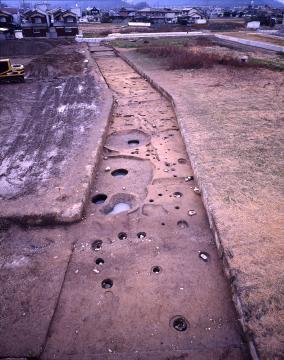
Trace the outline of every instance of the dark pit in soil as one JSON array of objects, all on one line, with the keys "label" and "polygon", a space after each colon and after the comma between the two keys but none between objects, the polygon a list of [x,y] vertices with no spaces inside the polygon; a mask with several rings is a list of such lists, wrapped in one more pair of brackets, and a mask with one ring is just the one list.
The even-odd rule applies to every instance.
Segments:
[{"label": "dark pit in soil", "polygon": [[134,140],[129,140],[128,143],[128,145],[132,147],[133,145],[133,147],[139,145],[140,141],[139,143],[139,140],[133,139]]},{"label": "dark pit in soil", "polygon": [[124,169],[117,169],[111,172],[111,174],[112,176],[117,177],[123,177],[127,175],[128,174],[128,170]]},{"label": "dark pit in soil", "polygon": [[123,240],[127,239],[127,234],[125,232],[121,232],[118,234],[118,238],[121,240]]},{"label": "dark pit in soil", "polygon": [[101,204],[105,202],[107,198],[107,195],[103,194],[98,194],[92,197],[92,202],[95,204]]},{"label": "dark pit in soil", "polygon": [[103,265],[104,264],[104,260],[101,258],[97,258],[95,262],[96,262],[97,265]]},{"label": "dark pit in soil", "polygon": [[146,237],[146,233],[144,232],[139,232],[138,234],[137,232],[137,237],[140,239],[142,239]]},{"label": "dark pit in soil", "polygon": [[184,220],[181,220],[177,222],[177,226],[180,228],[187,228],[188,227],[188,223]]},{"label": "dark pit in soil", "polygon": [[97,240],[93,241],[92,245],[92,249],[95,251],[101,250],[103,242],[102,240]]},{"label": "dark pit in soil", "polygon": [[107,279],[103,280],[101,284],[102,286],[102,288],[107,289],[111,288],[113,285],[113,281],[110,279]]},{"label": "dark pit in soil", "polygon": [[188,327],[188,323],[186,319],[184,317],[180,316],[176,316],[171,322],[171,326],[177,331],[181,332],[186,331]]},{"label": "dark pit in soil", "polygon": [[153,266],[152,268],[152,272],[155,274],[159,274],[161,271],[161,267],[159,266]]}]

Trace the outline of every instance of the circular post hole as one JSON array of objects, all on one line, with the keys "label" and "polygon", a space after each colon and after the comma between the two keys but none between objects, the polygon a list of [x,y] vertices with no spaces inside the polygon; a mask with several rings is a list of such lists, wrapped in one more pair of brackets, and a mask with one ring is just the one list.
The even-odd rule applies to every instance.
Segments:
[{"label": "circular post hole", "polygon": [[93,250],[96,251],[97,251],[101,250],[103,242],[102,240],[95,240],[94,242],[93,240],[92,246],[91,244]]},{"label": "circular post hole", "polygon": [[113,280],[111,279],[104,279],[101,284],[102,288],[107,289],[111,288],[113,285]]},{"label": "circular post hole", "polygon": [[94,196],[93,196],[91,200],[93,202],[91,203],[97,204],[101,204],[105,202],[107,198],[107,195],[105,194],[98,194]]},{"label": "circular post hole", "polygon": [[121,232],[118,234],[118,238],[121,240],[126,240],[127,238],[127,234],[125,232]]},{"label": "circular post hole", "polygon": [[188,329],[189,325],[188,321],[182,316],[178,315],[171,319],[170,324],[170,325],[173,329],[177,331],[182,332],[186,331]]},{"label": "circular post hole", "polygon": [[97,265],[103,265],[104,263],[104,259],[100,258],[97,258],[95,262]]},{"label": "circular post hole", "polygon": [[151,273],[158,274],[162,271],[162,270],[160,266],[153,266],[151,270],[153,272]]},{"label": "circular post hole", "polygon": [[122,169],[117,169],[112,171],[111,174],[112,176],[117,177],[123,177],[127,175],[128,174],[128,170],[124,169],[120,168]]},{"label": "circular post hole", "polygon": [[139,145],[140,141],[136,139],[130,139],[132,140],[128,140],[128,145],[132,147],[134,147],[138,145]]}]

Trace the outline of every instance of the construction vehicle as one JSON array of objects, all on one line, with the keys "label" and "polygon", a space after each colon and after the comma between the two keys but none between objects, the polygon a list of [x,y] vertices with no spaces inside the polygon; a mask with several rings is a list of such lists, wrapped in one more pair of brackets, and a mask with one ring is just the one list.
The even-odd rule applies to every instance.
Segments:
[{"label": "construction vehicle", "polygon": [[0,59],[0,81],[11,82],[23,82],[25,73],[24,66],[20,64],[12,64],[10,60],[11,59]]}]

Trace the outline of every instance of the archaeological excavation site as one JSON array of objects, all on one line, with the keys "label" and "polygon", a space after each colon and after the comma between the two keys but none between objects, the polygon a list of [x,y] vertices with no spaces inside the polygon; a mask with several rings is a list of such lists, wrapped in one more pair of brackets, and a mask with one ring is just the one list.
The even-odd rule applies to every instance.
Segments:
[{"label": "archaeological excavation site", "polygon": [[[281,141],[280,118],[283,114],[283,74],[276,69],[235,63],[229,56],[257,56],[267,62],[272,53],[209,39],[174,40],[168,57],[162,40],[122,40],[103,42],[77,42],[67,39],[40,39],[0,42],[0,58],[9,58],[25,67],[25,82],[0,83],[0,264],[1,271],[0,314],[0,359],[11,360],[272,360],[283,360],[283,262],[284,256],[279,235],[281,227],[281,191],[279,150]],[[174,51],[191,51],[191,46],[201,52],[218,52],[205,65],[183,68],[173,64]],[[279,63],[281,56],[274,53],[274,61]]]}]

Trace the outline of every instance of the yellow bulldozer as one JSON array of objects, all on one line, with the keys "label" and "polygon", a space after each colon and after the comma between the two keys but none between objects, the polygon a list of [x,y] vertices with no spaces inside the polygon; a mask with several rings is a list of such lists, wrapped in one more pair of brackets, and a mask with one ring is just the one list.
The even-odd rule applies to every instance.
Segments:
[{"label": "yellow bulldozer", "polygon": [[0,81],[3,82],[22,82],[24,81],[25,71],[24,66],[20,64],[12,64],[10,60],[11,59],[0,59]]}]

